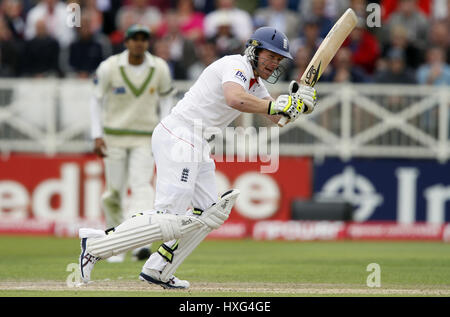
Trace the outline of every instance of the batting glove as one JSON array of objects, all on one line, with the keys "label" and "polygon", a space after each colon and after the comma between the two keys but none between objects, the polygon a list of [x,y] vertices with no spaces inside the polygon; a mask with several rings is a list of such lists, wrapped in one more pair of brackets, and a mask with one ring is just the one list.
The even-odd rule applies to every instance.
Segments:
[{"label": "batting glove", "polygon": [[268,114],[273,115],[281,115],[285,116],[292,121],[296,119],[304,110],[304,105],[302,101],[298,99],[295,99],[288,95],[279,95],[275,101],[270,101],[268,109]]},{"label": "batting glove", "polygon": [[313,87],[305,85],[300,84],[295,81],[291,81],[288,90],[290,96],[294,99],[301,100],[304,105],[302,113],[307,114],[311,113],[314,109],[316,105],[317,99],[317,95],[316,91]]}]

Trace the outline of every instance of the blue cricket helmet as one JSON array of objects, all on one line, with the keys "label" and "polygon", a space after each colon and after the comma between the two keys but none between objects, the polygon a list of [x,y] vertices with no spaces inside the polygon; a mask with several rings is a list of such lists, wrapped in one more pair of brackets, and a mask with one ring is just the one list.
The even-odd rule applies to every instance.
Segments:
[{"label": "blue cricket helmet", "polygon": [[250,46],[254,46],[256,48],[260,48],[269,50],[290,59],[293,59],[289,51],[289,41],[287,37],[283,32],[279,31],[272,27],[259,27],[253,34],[248,41],[246,47]]},{"label": "blue cricket helmet", "polygon": [[[260,49],[265,49],[278,54],[290,60],[294,59],[289,52],[289,43],[288,39],[284,33],[279,31],[272,27],[259,27],[253,34],[247,42],[244,55],[245,54],[254,69],[257,69],[258,65],[258,57]],[[286,67],[280,64],[267,81],[270,83],[275,83],[286,70]]]}]

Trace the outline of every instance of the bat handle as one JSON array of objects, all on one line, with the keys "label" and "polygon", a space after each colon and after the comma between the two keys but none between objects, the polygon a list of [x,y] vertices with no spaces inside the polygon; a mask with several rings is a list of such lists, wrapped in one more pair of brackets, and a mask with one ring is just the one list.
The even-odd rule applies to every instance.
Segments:
[{"label": "bat handle", "polygon": [[282,127],[287,123],[288,119],[288,118],[283,116],[278,122],[279,123],[277,123],[279,127]]}]

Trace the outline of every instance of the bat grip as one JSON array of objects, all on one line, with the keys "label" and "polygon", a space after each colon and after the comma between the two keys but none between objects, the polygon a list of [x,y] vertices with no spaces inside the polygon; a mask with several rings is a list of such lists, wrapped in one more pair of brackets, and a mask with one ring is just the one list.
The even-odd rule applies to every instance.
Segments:
[{"label": "bat grip", "polygon": [[278,122],[279,123],[277,123],[279,127],[282,127],[287,123],[288,119],[288,118],[283,116]]}]

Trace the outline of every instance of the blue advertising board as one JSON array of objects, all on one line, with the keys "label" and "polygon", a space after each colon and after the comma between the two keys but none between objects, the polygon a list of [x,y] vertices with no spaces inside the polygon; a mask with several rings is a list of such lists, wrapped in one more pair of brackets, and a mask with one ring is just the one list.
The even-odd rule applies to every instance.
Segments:
[{"label": "blue advertising board", "polygon": [[337,158],[329,158],[320,163],[314,163],[313,184],[314,195],[316,199],[332,200],[337,199],[343,199],[353,204],[355,208],[354,221],[375,221],[388,220],[403,223],[411,223],[419,221],[434,223],[450,222],[450,163],[442,164],[434,160],[379,159],[355,159],[345,162]]}]

